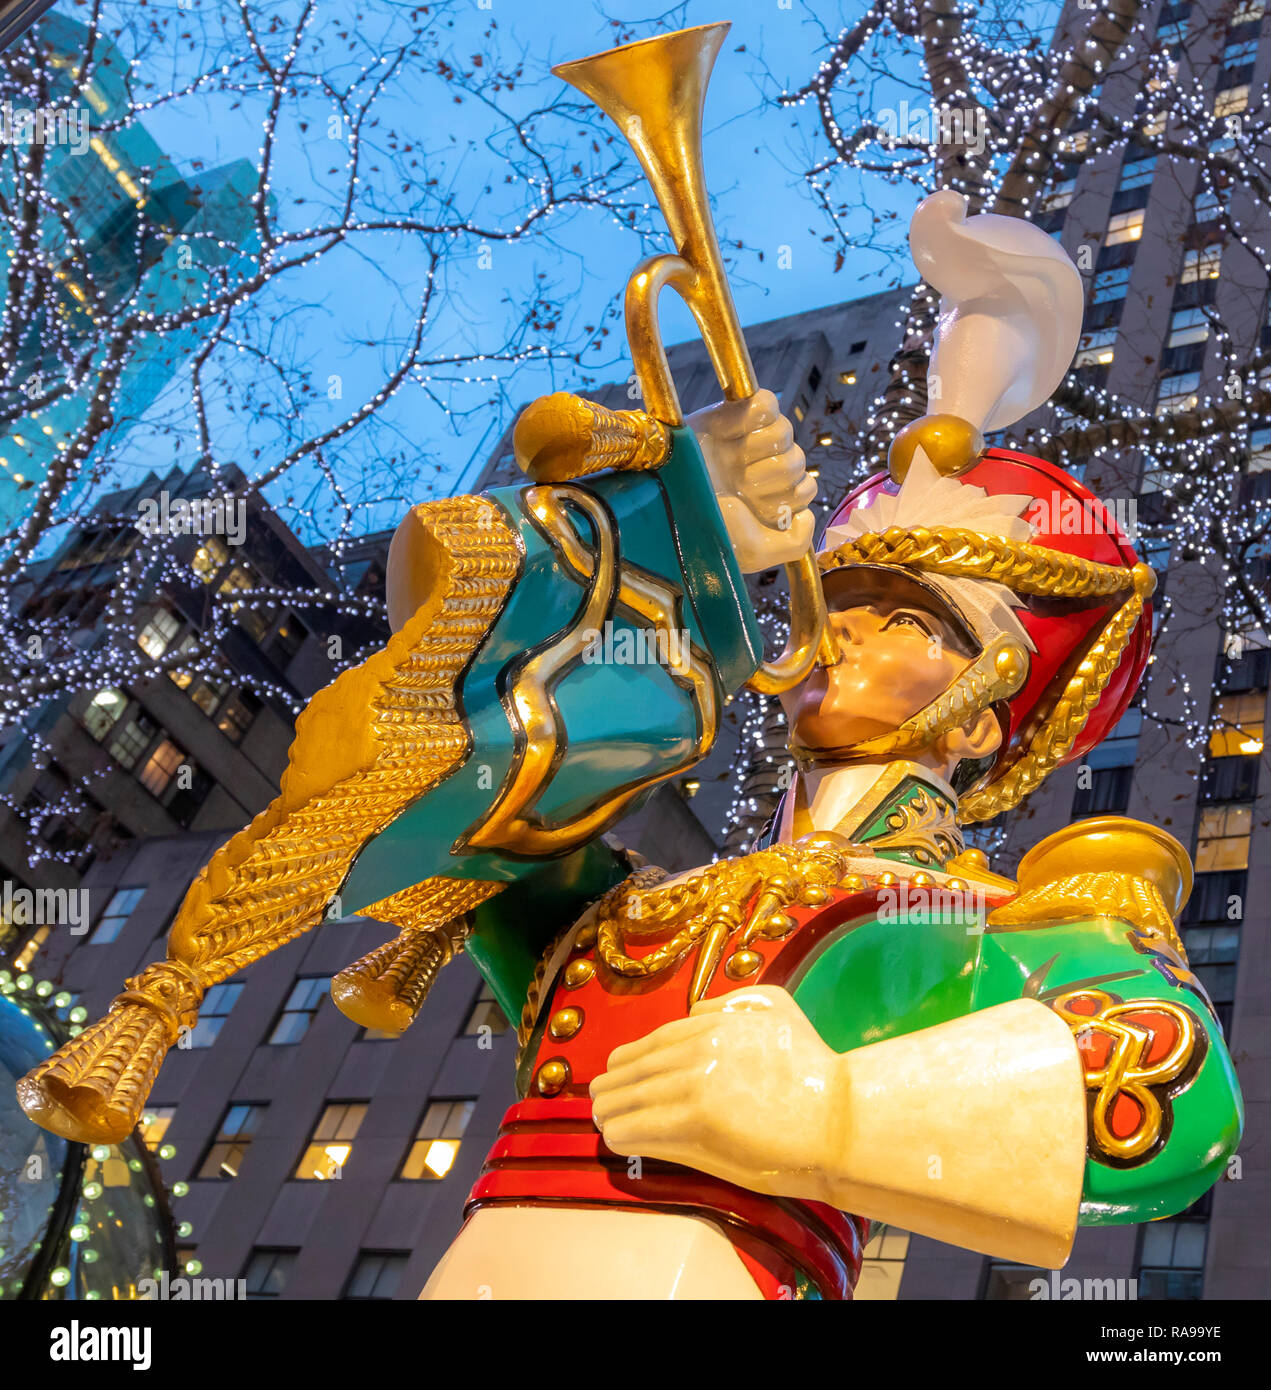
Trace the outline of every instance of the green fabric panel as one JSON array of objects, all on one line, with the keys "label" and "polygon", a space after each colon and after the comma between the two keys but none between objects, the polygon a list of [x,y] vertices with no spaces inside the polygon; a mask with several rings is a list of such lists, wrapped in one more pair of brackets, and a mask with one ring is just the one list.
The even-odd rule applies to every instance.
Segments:
[{"label": "green fabric panel", "polygon": [[1199,1072],[1188,1088],[1170,1101],[1173,1119],[1165,1144],[1154,1156],[1131,1168],[1116,1167],[1092,1157],[1087,1162],[1081,1218],[1085,1225],[1129,1224],[1176,1214],[1200,1197],[1216,1181],[1238,1144],[1243,1126],[1243,1105],[1232,1063],[1218,1025],[1199,996],[1168,981],[1148,955],[1134,948],[1132,928],[1119,919],[1098,917],[1026,931],[991,933],[986,937],[986,964],[976,998],[977,1009],[1028,993],[1043,1000],[1083,985],[1104,990],[1125,1000],[1165,1000],[1189,1009],[1206,1033],[1205,1057]]}]

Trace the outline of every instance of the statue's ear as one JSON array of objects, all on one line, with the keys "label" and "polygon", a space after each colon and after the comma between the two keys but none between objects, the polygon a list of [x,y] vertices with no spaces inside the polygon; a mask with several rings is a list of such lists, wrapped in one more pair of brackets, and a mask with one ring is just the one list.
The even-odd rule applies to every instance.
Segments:
[{"label": "statue's ear", "polygon": [[992,710],[985,709],[968,725],[950,731],[942,736],[940,740],[944,752],[955,764],[965,759],[979,760],[996,753],[1001,745],[1003,736],[1000,724]]}]

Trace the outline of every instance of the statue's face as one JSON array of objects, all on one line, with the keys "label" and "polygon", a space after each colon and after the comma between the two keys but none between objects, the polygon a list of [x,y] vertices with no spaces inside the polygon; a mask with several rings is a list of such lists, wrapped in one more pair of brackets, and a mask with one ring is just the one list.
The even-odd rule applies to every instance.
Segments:
[{"label": "statue's face", "polygon": [[940,695],[975,658],[968,642],[935,603],[926,603],[910,588],[888,594],[883,586],[867,584],[841,598],[828,619],[842,659],[832,668],[817,667],[785,704],[793,741],[810,750],[840,748],[892,731]]}]

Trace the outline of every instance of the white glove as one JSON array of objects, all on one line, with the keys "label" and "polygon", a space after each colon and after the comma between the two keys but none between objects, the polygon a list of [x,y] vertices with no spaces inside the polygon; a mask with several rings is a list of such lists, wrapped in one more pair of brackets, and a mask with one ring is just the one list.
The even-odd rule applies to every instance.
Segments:
[{"label": "white glove", "polygon": [[1086,1105],[1079,1054],[1069,1026],[1038,1000],[1019,999],[841,1054],[827,1046],[788,991],[759,984],[697,1003],[688,1015],[612,1052],[607,1071],[591,1083],[593,1114],[607,1147],[619,1154],[677,1163],[765,1194],[811,1200],[1004,1259],[1056,1268],[1068,1257],[1076,1230],[1086,1159]]},{"label": "white glove", "polygon": [[793,425],[782,415],[773,392],[763,389],[744,401],[720,403],[692,414],[687,421],[697,436],[742,573],[754,573],[796,560],[811,544],[816,521],[809,508],[818,491],[816,481],[807,474],[803,450],[794,443]]}]

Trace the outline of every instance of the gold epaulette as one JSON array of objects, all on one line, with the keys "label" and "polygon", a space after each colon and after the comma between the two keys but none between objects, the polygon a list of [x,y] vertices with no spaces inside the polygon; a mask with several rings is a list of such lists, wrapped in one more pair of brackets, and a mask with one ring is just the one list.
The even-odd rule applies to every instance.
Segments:
[{"label": "gold epaulette", "polygon": [[1192,889],[1192,867],[1185,849],[1175,838],[1157,827],[1122,817],[1106,816],[1078,822],[1044,839],[1019,864],[1019,894],[987,917],[990,929],[1028,929],[1060,924],[1081,917],[1102,916],[1120,919],[1147,934],[1163,939],[1185,962],[1186,956],[1175,925]]}]

